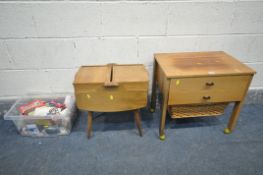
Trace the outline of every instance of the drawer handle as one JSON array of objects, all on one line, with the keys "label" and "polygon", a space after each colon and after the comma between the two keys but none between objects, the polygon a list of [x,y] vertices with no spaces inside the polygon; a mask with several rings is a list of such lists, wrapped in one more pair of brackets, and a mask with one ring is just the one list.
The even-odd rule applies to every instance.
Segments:
[{"label": "drawer handle", "polygon": [[209,96],[203,96],[204,101],[205,100],[208,100],[212,98]]},{"label": "drawer handle", "polygon": [[206,85],[209,86],[213,86],[214,84],[214,82],[206,82]]}]

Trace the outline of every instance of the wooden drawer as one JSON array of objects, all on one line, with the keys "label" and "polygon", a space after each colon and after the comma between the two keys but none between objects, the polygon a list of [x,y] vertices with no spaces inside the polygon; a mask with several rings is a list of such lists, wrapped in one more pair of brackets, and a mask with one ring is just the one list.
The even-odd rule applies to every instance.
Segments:
[{"label": "wooden drawer", "polygon": [[116,87],[105,87],[101,84],[97,84],[79,85],[75,86],[75,91],[77,107],[81,109],[93,111],[100,111],[107,112],[120,111],[131,110],[141,108],[146,106],[147,102],[147,92],[148,86],[147,82],[143,83],[133,83],[121,84]]},{"label": "wooden drawer", "polygon": [[211,77],[190,78],[172,79],[170,86],[168,105],[184,104],[205,103],[216,102],[226,102],[237,101],[242,100],[242,98],[246,92],[249,81],[250,83],[251,75],[247,75],[243,76],[233,76]]}]

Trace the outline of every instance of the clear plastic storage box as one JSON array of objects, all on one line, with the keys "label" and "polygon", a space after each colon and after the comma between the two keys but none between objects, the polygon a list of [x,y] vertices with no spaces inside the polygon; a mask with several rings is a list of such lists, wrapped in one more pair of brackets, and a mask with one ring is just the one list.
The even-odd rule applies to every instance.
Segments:
[{"label": "clear plastic storage box", "polygon": [[72,124],[76,116],[75,98],[71,95],[59,96],[61,95],[54,95],[50,96],[34,97],[29,97],[18,99],[6,114],[5,113],[4,120],[12,120],[16,127],[18,131],[22,136],[41,137],[46,137],[62,135],[67,135],[71,132]]}]

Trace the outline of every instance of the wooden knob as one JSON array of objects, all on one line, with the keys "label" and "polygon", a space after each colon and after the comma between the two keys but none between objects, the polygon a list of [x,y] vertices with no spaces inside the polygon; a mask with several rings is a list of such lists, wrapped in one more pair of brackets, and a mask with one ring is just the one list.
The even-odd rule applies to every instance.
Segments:
[{"label": "wooden knob", "polygon": [[205,100],[208,100],[212,98],[209,96],[203,96],[204,101]]},{"label": "wooden knob", "polygon": [[209,86],[213,86],[214,84],[214,82],[206,82],[206,85]]}]

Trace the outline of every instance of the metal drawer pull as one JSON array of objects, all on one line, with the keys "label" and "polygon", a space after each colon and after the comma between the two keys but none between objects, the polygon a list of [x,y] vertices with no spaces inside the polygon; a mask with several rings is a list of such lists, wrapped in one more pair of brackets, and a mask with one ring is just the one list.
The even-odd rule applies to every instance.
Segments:
[{"label": "metal drawer pull", "polygon": [[209,86],[213,86],[214,84],[214,82],[206,82],[206,85]]},{"label": "metal drawer pull", "polygon": [[205,100],[208,100],[212,98],[209,96],[203,96],[204,101]]}]

